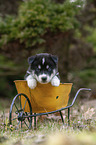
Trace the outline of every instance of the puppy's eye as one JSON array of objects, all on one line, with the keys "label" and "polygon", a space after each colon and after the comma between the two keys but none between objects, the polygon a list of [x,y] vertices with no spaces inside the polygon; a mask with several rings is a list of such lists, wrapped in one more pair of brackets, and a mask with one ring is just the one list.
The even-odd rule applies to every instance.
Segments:
[{"label": "puppy's eye", "polygon": [[38,68],[36,68],[36,71],[39,72],[41,70]]},{"label": "puppy's eye", "polygon": [[36,71],[40,71],[41,67],[39,64],[36,69]]},{"label": "puppy's eye", "polygon": [[49,72],[50,71],[52,70],[48,64],[46,67],[46,68]]},{"label": "puppy's eye", "polygon": [[49,68],[48,67],[48,71],[51,71],[53,69]]}]

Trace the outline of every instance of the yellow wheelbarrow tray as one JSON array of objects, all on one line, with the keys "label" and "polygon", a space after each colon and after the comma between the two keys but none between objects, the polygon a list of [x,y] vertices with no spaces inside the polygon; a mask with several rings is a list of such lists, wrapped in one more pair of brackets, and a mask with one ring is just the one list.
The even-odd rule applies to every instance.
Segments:
[{"label": "yellow wheelbarrow tray", "polygon": [[[27,128],[31,128],[32,126],[32,119],[34,116],[34,127],[36,127],[36,116],[46,115],[58,112],[60,112],[61,119],[64,125],[64,121],[63,116],[61,111],[67,109],[68,109],[68,125],[70,125],[70,109],[74,104],[79,92],[84,91],[91,91],[91,89],[85,88],[80,88],[77,92],[71,104],[72,105],[68,105],[69,98],[73,83],[61,83],[60,86],[56,87],[52,86],[50,83],[46,84],[42,84],[38,83],[35,89],[30,89],[27,84],[27,81],[23,80],[16,80],[15,83],[18,94],[14,97],[10,108],[9,119],[9,124],[13,124],[14,120],[17,124],[17,129],[20,125],[22,129],[23,123],[24,123]],[[25,119],[27,118],[27,124],[25,120]],[[15,108],[15,112],[13,108],[13,106]],[[19,107],[18,105],[19,103]],[[17,123],[16,121],[17,119]]]}]

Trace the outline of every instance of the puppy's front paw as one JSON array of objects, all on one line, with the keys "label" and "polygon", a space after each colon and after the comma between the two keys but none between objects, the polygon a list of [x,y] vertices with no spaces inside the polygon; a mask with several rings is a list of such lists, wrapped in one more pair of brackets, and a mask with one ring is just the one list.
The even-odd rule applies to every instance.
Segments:
[{"label": "puppy's front paw", "polygon": [[59,86],[60,85],[60,81],[58,77],[56,75],[51,81],[52,86]]},{"label": "puppy's front paw", "polygon": [[31,80],[27,80],[27,85],[28,83],[29,88],[34,89],[37,85],[37,83],[35,79],[29,79]]}]

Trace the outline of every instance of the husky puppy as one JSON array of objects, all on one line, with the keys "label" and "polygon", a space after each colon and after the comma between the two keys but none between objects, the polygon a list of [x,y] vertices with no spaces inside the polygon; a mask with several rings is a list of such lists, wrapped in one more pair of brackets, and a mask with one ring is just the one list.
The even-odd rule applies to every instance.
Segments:
[{"label": "husky puppy", "polygon": [[36,87],[37,83],[38,82],[42,84],[46,84],[50,82],[51,82],[52,86],[59,86],[60,84],[60,82],[58,70],[58,57],[47,53],[41,53],[39,54],[38,54],[34,56],[29,57],[28,59],[29,67],[25,76],[26,81],[27,79],[27,83],[29,87],[29,88],[34,89]]}]

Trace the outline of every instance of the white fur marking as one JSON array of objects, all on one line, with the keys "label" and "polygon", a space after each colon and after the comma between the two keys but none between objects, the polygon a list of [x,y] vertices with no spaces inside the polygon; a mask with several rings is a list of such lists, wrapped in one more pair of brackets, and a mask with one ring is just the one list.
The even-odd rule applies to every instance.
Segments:
[{"label": "white fur marking", "polygon": [[38,68],[41,69],[41,67],[42,66],[38,65]]},{"label": "white fur marking", "polygon": [[45,58],[42,59],[42,64],[46,63],[45,62]]},{"label": "white fur marking", "polygon": [[47,70],[49,67],[49,65],[47,65],[46,68]]}]

